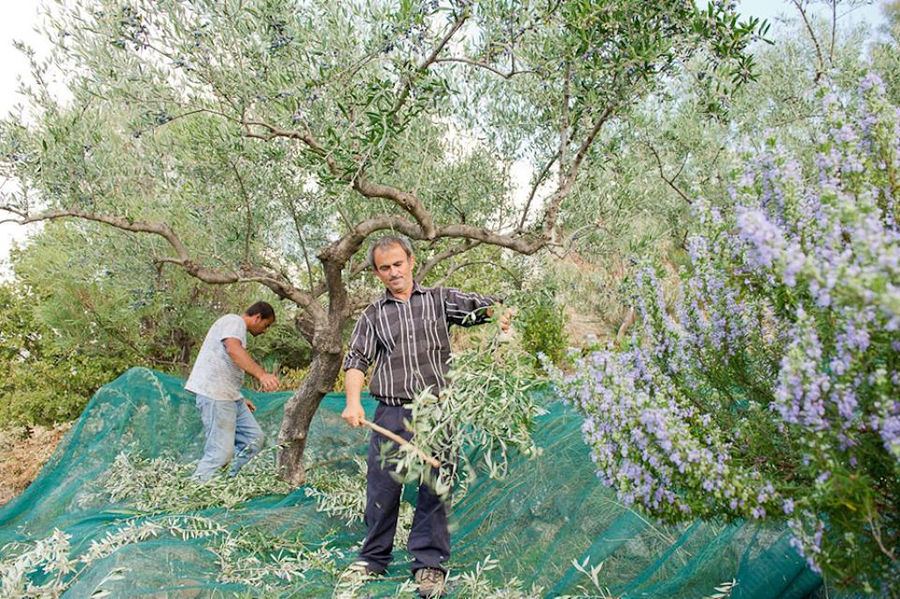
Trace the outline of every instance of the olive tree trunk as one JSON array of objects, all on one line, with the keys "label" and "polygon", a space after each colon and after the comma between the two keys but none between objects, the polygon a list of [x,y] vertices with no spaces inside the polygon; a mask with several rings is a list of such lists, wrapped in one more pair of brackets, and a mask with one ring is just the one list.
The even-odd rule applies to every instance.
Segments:
[{"label": "olive tree trunk", "polygon": [[293,487],[297,487],[305,483],[305,472],[303,458],[310,425],[324,395],[332,390],[343,360],[342,351],[315,352],[308,375],[300,386],[286,404],[278,441],[281,448],[278,454],[277,465],[279,476]]}]

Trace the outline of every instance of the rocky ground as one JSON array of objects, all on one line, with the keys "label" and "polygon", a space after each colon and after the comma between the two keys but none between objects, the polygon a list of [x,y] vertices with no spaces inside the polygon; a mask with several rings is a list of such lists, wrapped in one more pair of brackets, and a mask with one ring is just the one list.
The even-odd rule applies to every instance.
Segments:
[{"label": "rocky ground", "polygon": [[65,423],[52,428],[36,427],[28,429],[20,428],[0,430],[0,447],[6,448],[0,454],[0,505],[4,504],[24,490],[35,478],[67,431],[71,428],[72,423]]}]

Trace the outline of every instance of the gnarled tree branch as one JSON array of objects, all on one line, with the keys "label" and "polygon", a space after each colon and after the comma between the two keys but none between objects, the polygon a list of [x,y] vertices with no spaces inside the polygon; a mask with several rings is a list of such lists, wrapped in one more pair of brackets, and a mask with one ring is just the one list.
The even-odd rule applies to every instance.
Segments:
[{"label": "gnarled tree branch", "polygon": [[445,260],[466,252],[481,244],[478,241],[467,239],[462,244],[439,253],[420,266],[415,276],[416,282],[421,282],[435,266]]},{"label": "gnarled tree branch", "polygon": [[675,180],[683,169],[685,163],[687,159],[687,156],[676,174],[671,178],[666,177],[661,159],[657,151],[653,145],[647,142],[645,144],[655,158],[660,176],[665,183],[673,190],[685,201],[689,204],[692,204],[692,200],[675,184]]},{"label": "gnarled tree branch", "polygon": [[545,164],[532,185],[530,193],[525,205],[522,211],[522,215],[517,228],[517,232],[523,232],[528,214],[535,197],[538,189],[544,181],[550,170],[561,154],[557,151]]},{"label": "gnarled tree branch", "polygon": [[417,66],[413,76],[408,78],[405,82],[389,114],[394,115],[402,108],[409,96],[415,77],[425,72],[438,58],[440,54],[469,17],[469,10],[463,10],[457,17],[450,29],[433,49],[431,53]]},{"label": "gnarled tree branch", "polygon": [[576,179],[581,166],[590,148],[593,144],[602,127],[612,115],[614,111],[614,105],[607,105],[596,120],[580,146],[567,172],[563,174],[564,164],[560,164],[561,173],[559,186],[552,196],[545,211],[542,229],[544,238],[550,239],[554,228],[562,202],[567,198]]},{"label": "gnarled tree branch", "polygon": [[69,218],[73,218],[102,223],[124,231],[156,235],[166,240],[176,256],[158,258],[156,262],[176,264],[181,267],[192,276],[204,282],[212,284],[223,284],[247,282],[257,282],[267,287],[280,297],[292,301],[315,317],[324,314],[323,309],[312,296],[296,289],[279,273],[256,266],[247,264],[234,271],[226,271],[204,267],[193,260],[186,246],[168,224],[146,222],[113,215],[84,211],[76,208],[48,210],[37,214],[30,214],[8,205],[0,205],[0,210],[17,215],[20,218],[7,218],[0,221],[20,224]]},{"label": "gnarled tree branch", "polygon": [[[336,162],[310,132],[305,132],[281,128],[261,121],[244,120],[243,123],[246,137],[270,141],[276,138],[285,138],[298,140],[318,155],[323,157],[331,174],[340,179],[349,182],[355,190],[365,197],[386,199],[395,203],[415,218],[428,238],[434,238],[434,226],[433,219],[421,200],[413,193],[388,185],[368,181],[363,174],[353,174],[342,172]],[[268,131],[265,134],[254,132],[251,127],[258,127]]]},{"label": "gnarled tree branch", "polygon": [[522,281],[518,275],[503,265],[492,261],[471,261],[453,265],[443,277],[434,283],[437,287],[441,285],[453,274],[464,268],[472,266],[487,264],[502,270],[506,272],[510,277],[516,281],[517,287],[521,287]]},{"label": "gnarled tree branch", "polygon": [[816,72],[813,81],[814,83],[818,83],[825,71],[825,64],[821,48],[818,39],[813,30],[803,3],[801,0],[791,0],[793,4],[800,14],[805,27],[813,43],[816,56],[817,64]]},{"label": "gnarled tree branch", "polygon": [[504,79],[508,80],[515,76],[525,74],[532,74],[537,71],[524,69],[520,70],[516,69],[514,63],[508,72],[504,72],[493,66],[487,63],[460,57],[449,57],[447,58],[437,59],[434,63],[452,63],[463,64],[486,70],[495,74]]}]

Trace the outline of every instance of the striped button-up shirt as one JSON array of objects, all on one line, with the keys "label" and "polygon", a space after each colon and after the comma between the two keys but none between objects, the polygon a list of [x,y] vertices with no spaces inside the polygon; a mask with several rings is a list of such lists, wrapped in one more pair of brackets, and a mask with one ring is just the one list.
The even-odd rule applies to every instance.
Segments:
[{"label": "striped button-up shirt", "polygon": [[467,326],[484,323],[488,316],[488,309],[497,300],[472,293],[466,293],[450,288],[424,288],[415,283],[411,295],[406,301],[395,298],[386,290],[384,295],[369,306],[360,317],[352,334],[348,352],[344,361],[344,370],[355,369],[365,372],[374,362],[375,366],[370,385],[370,393],[387,405],[398,405],[412,401],[416,394],[427,388],[436,396],[443,389],[450,356],[449,326],[453,324]]}]

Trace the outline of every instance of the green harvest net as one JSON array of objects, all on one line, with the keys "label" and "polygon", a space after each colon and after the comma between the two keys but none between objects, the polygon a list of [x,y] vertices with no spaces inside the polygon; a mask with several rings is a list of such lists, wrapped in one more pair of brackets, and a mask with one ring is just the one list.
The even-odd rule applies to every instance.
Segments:
[{"label": "green harvest net", "polygon": [[[302,488],[290,493],[259,495],[230,508],[212,507],[188,513],[147,513],[98,491],[97,483],[121,453],[139,451],[148,458],[167,456],[184,463],[195,462],[202,453],[201,424],[191,395],[182,390],[183,380],[137,367],[100,390],[34,483],[21,496],[0,510],[0,562],[7,562],[58,530],[70,535],[69,558],[75,560],[72,571],[61,575],[36,567],[26,577],[32,584],[46,584],[48,577],[62,577],[66,597],[114,596],[217,597],[328,597],[334,595],[340,571],[352,562],[365,527],[318,510],[316,500]],[[539,421],[536,439],[544,454],[531,461],[516,459],[502,482],[478,476],[459,492],[451,516],[453,552],[450,572],[477,577],[501,590],[516,584],[527,596],[710,597],[723,582],[736,581],[731,598],[785,598],[810,596],[822,584],[790,546],[787,533],[749,525],[730,526],[701,522],[679,527],[663,527],[618,504],[613,492],[599,484],[580,431],[580,418],[566,406],[556,401]],[[355,464],[343,456],[365,454],[367,432],[348,428],[340,418],[344,396],[333,393],[324,399],[310,430],[307,454],[308,463]],[[385,577],[366,583],[357,597],[412,596],[409,585],[409,556],[400,545]],[[275,439],[288,393],[248,394],[257,405],[257,417],[270,439]],[[306,555],[302,575],[260,573],[253,568],[276,556],[284,563],[296,549],[301,542]],[[188,524],[165,528],[180,518],[199,518],[220,528],[193,531]],[[153,534],[123,536],[123,529],[160,524]],[[574,562],[587,571],[600,564],[598,589]],[[451,596],[471,596],[458,578]],[[408,485],[403,499],[414,499],[415,489]],[[255,460],[274,460],[274,452],[266,452]],[[259,540],[273,544],[259,553]],[[375,408],[371,400],[366,401],[367,414]]]}]

